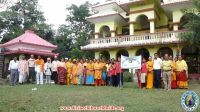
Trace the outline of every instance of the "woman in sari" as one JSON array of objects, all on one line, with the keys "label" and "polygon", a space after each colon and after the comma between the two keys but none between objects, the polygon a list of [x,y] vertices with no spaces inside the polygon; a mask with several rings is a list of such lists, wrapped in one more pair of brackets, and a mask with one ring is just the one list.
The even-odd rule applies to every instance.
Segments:
[{"label": "woman in sari", "polygon": [[88,64],[87,62],[86,69],[87,67],[87,71],[86,84],[89,85],[93,85],[94,83],[94,65],[91,59]]},{"label": "woman in sari", "polygon": [[176,65],[177,57],[174,58],[174,61],[173,59],[170,55],[170,59],[174,62],[172,62],[172,69],[173,71],[172,76],[172,80],[171,87],[172,89],[176,89],[177,87],[176,74]]},{"label": "woman in sari", "polygon": [[84,70],[83,60],[80,60],[80,61],[77,66],[77,70],[78,82],[79,86],[81,84],[83,84],[83,79],[82,81],[83,75],[83,68]]},{"label": "woman in sari", "polygon": [[58,74],[58,84],[62,85],[66,84],[66,66],[64,58],[62,58],[60,64],[59,62],[57,70]]},{"label": "woman in sari", "polygon": [[147,76],[147,83],[146,88],[148,89],[152,89],[153,87],[153,61],[151,55],[149,58],[149,61],[147,61],[147,71],[148,69]]},{"label": "woman in sari", "polygon": [[102,69],[101,65],[100,60],[97,60],[97,61],[94,66],[95,72],[94,76],[95,80],[95,86],[101,86],[102,72],[102,71],[101,67]]},{"label": "woman in sari", "polygon": [[79,84],[78,83],[78,79],[77,70],[77,66],[78,60],[74,59],[73,61],[72,68],[72,83],[75,85]]},{"label": "woman in sari", "polygon": [[72,73],[72,62],[70,58],[66,63],[67,70],[66,81],[66,85],[69,85],[71,83]]},{"label": "woman in sari", "polygon": [[188,68],[187,63],[186,64],[185,60],[182,59],[182,56],[180,56],[179,55],[178,60],[176,63],[176,67],[177,75],[176,80],[177,78],[177,84],[178,88],[184,89],[188,89],[188,76],[187,72]]}]

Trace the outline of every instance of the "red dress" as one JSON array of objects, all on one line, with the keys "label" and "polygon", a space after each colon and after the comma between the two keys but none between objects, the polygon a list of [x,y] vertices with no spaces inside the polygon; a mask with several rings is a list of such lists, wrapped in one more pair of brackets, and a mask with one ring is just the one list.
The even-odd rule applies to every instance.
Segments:
[{"label": "red dress", "polygon": [[58,84],[61,84],[62,85],[66,83],[66,74],[65,76],[66,72],[66,69],[63,67],[59,67],[57,68],[58,76]]}]

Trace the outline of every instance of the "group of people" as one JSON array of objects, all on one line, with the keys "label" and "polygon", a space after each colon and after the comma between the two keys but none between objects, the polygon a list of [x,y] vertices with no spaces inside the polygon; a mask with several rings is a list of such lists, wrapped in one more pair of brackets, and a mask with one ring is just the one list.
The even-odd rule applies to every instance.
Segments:
[{"label": "group of people", "polygon": [[[108,61],[97,59],[92,60],[84,59],[75,59],[61,58],[59,61],[57,55],[52,62],[50,57],[46,59],[46,64],[40,55],[36,60],[32,54],[28,60],[23,56],[19,62],[16,57],[10,61],[9,68],[11,74],[10,77],[10,84],[15,85],[18,79],[20,85],[26,82],[30,82],[34,83],[36,77],[36,84],[43,84],[44,82],[47,84],[53,83],[63,85],[71,85],[69,84],[78,85],[91,85],[100,86],[105,85],[117,87],[123,87],[123,71],[121,67],[121,60],[119,56],[117,59],[118,60],[112,59]],[[186,63],[181,56],[176,57],[174,58],[165,53],[164,59],[160,59],[156,52],[153,59],[151,56],[147,59],[143,58],[142,60],[141,69],[137,70],[136,75],[137,73],[138,84],[139,88],[145,88],[149,89],[153,88],[162,88],[162,85],[164,85],[164,89],[169,90],[177,88],[183,88],[188,89],[188,74],[187,72],[188,68]]]},{"label": "group of people", "polygon": [[141,69],[137,71],[138,81],[138,86],[141,88],[146,87],[147,89],[156,88],[160,88],[164,87],[164,89],[169,91],[169,90],[178,88],[187,89],[188,89],[188,68],[187,63],[183,60],[182,56],[175,57],[173,60],[173,57],[168,55],[169,54],[165,54],[163,59],[161,59],[159,58],[157,53],[155,53],[153,59],[151,56],[147,59],[149,60],[143,58],[142,61]]},{"label": "group of people", "polygon": [[[39,55],[37,59],[35,59],[33,54],[32,56],[31,54],[30,59],[26,60],[24,56],[23,56],[19,62],[15,56],[14,59],[10,61],[9,67],[10,75],[10,83],[11,85],[15,85],[18,78],[19,84],[22,84],[26,82],[30,82],[34,83],[35,81],[35,76],[36,78],[36,84],[43,84],[44,82],[47,84],[53,83],[63,85],[71,85],[69,84],[78,85],[91,85],[100,86],[107,85],[117,87],[122,87],[123,85],[123,72],[121,68],[120,58],[116,59],[118,60],[111,59],[113,60],[108,61],[97,59],[92,60],[84,59],[75,59],[61,58],[59,61],[57,56],[55,56],[53,61],[51,61],[51,58],[47,58],[46,64],[44,61]],[[18,73],[19,75],[19,80],[18,77]]]}]

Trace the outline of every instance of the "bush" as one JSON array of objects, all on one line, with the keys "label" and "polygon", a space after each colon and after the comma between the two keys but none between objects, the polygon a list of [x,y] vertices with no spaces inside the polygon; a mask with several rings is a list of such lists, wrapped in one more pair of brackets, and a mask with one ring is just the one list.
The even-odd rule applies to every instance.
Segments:
[{"label": "bush", "polygon": [[132,82],[132,75],[129,71],[125,71],[123,74],[124,78],[124,82]]}]

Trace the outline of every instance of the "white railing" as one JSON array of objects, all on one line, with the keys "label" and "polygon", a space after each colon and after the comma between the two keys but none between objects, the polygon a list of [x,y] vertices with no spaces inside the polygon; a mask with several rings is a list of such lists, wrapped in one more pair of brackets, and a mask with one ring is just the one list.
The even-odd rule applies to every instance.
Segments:
[{"label": "white railing", "polygon": [[131,35],[115,37],[114,38],[112,37],[103,38],[95,39],[91,39],[89,44],[80,48],[83,50],[93,49],[106,48],[110,48],[127,47],[134,46],[151,45],[162,44],[177,43],[184,42],[179,38],[181,34],[187,33],[187,31],[174,31],[172,32],[154,33],[142,35]]},{"label": "white railing", "polygon": [[174,3],[180,2],[191,1],[193,0],[163,0],[163,1],[162,5]]}]

